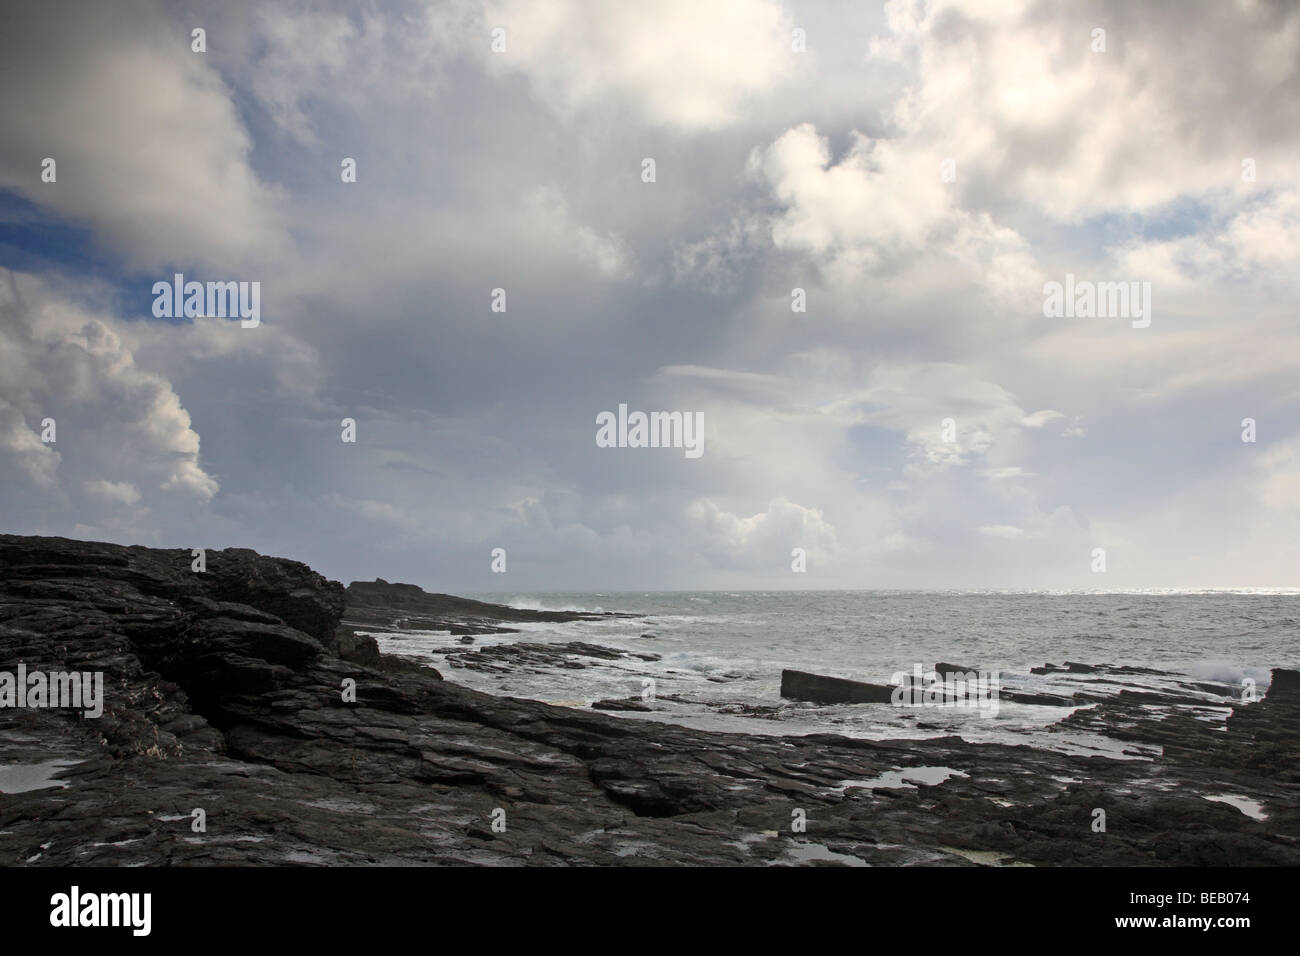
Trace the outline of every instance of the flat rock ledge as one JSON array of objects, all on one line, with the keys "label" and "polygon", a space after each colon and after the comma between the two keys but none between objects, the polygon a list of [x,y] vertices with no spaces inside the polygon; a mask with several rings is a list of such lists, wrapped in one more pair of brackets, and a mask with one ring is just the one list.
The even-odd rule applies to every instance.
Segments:
[{"label": "flat rock ledge", "polygon": [[[384,582],[346,589],[297,562],[239,549],[207,552],[207,572],[192,572],[190,551],[0,535],[0,670],[98,671],[104,675],[104,712],[97,720],[68,709],[0,708],[0,819],[0,865],[391,864],[949,864],[1299,864],[1300,860],[1300,673],[1278,670],[1263,701],[1233,707],[1226,725],[1179,713],[1156,717],[1140,698],[1101,698],[1071,712],[1052,732],[1099,732],[1125,744],[1137,757],[1071,756],[1034,746],[975,745],[954,737],[909,742],[708,733],[654,721],[487,695],[442,679],[434,670],[385,657],[353,630],[431,621],[507,629],[516,611],[433,595],[433,608],[418,594]],[[1106,832],[1093,832],[1096,807],[1106,810]],[[806,832],[791,832],[798,810],[807,820]],[[1258,808],[1252,816],[1224,795]],[[355,704],[343,698],[355,681]],[[194,829],[201,808],[207,829]]]},{"label": "flat rock ledge", "polygon": [[[927,694],[934,699],[952,702],[959,701],[956,689],[937,682],[933,685],[916,682],[909,677],[900,685],[871,683],[831,676],[818,675],[784,668],[781,673],[780,696],[790,700],[826,704],[844,704],[867,703],[892,704],[897,700],[921,699],[921,694]],[[1018,691],[999,686],[997,699],[1008,702],[1049,706],[1074,706],[1082,702],[1073,697]],[[959,679],[977,681],[978,669],[965,669],[939,663],[935,669],[940,676],[961,675]],[[900,691],[912,692],[910,697]]]}]

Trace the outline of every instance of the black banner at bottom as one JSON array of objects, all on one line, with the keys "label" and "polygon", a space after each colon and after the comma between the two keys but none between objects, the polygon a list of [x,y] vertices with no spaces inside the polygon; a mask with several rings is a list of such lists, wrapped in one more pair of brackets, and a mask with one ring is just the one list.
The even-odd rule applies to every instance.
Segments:
[{"label": "black banner at bottom", "polygon": [[1128,937],[1185,941],[1195,935],[1222,945],[1251,940],[1258,931],[1280,932],[1289,873],[1279,869],[994,868],[809,869],[547,869],[354,869],[348,868],[0,869],[0,900],[7,944],[78,934],[78,941],[245,943],[284,940],[331,945],[374,941],[378,932],[449,941],[446,931],[455,927],[498,944],[510,938],[526,941],[579,931],[592,943],[594,931],[611,941],[638,936],[686,942],[682,934],[717,935],[731,941],[793,928],[800,934],[867,934],[872,943],[919,942],[934,933],[962,933],[993,940],[1025,932],[1068,933],[1069,940]]}]

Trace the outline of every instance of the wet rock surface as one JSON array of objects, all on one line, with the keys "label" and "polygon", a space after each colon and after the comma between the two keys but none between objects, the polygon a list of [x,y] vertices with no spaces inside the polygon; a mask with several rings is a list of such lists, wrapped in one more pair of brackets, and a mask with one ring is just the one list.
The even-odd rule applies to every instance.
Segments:
[{"label": "wet rock surface", "polygon": [[[394,658],[384,659],[372,634],[411,631],[445,632],[463,646],[474,645],[476,636],[520,633],[520,629],[508,625],[524,623],[559,623],[636,617],[631,613],[605,612],[547,611],[515,608],[444,594],[427,592],[415,585],[389,582],[379,578],[372,582],[352,582],[344,592],[346,611],[342,620],[335,623],[332,650],[344,659],[387,669],[405,666]],[[487,658],[483,660],[485,671],[494,669]]]},{"label": "wet rock surface", "polygon": [[564,622],[636,617],[630,613],[608,612],[547,611],[515,608],[443,594],[425,592],[416,585],[387,582],[381,578],[371,582],[352,582],[345,591],[347,610],[344,623],[369,630],[411,630],[448,631],[454,636],[484,634],[516,633],[519,629],[509,627],[509,623]]},{"label": "wet rock surface", "polygon": [[[780,696],[786,699],[824,704],[865,703],[892,704],[901,700],[918,701],[924,699],[953,702],[966,700],[984,678],[978,669],[960,669],[948,664],[938,664],[929,679],[917,680],[906,674],[901,685],[871,683],[786,669],[781,672]],[[996,691],[999,701],[1044,706],[1073,706],[1081,702],[1078,697],[1009,689],[999,684]],[[1232,689],[1214,685],[1199,684],[1192,688],[1223,694],[1230,693]],[[1048,673],[1052,671],[1039,668],[1035,673]]]},{"label": "wet rock surface", "polygon": [[577,641],[560,644],[522,642],[489,646],[470,651],[456,650],[446,656],[446,663],[451,667],[480,671],[506,673],[529,669],[543,671],[553,668],[582,669],[592,661],[659,661],[661,656],[651,653],[630,652]]},{"label": "wet rock surface", "polygon": [[[1300,864],[1300,672],[1276,670],[1270,692],[1261,702],[1209,705],[1198,688],[1154,695],[1136,692],[1080,700],[1048,733],[1100,733],[1133,752],[1129,757],[1075,756],[1033,745],[972,744],[957,737],[910,741],[708,733],[628,714],[606,714],[484,694],[443,679],[431,669],[386,657],[354,630],[442,623],[506,629],[519,612],[376,583],[344,589],[299,563],[239,549],[208,552],[206,573],[190,571],[190,552],[0,535],[0,667],[103,672],[104,716],[92,720],[71,709],[0,708],[0,864],[847,864]],[[564,654],[579,665],[595,646],[574,642]],[[1115,681],[1124,669],[1078,664]],[[1106,832],[1095,831],[1097,809],[1105,810]],[[207,829],[195,832],[200,808]]]},{"label": "wet rock surface", "polygon": [[786,669],[782,671],[780,694],[783,698],[823,704],[852,703],[890,703],[896,690],[895,686],[870,683]]}]

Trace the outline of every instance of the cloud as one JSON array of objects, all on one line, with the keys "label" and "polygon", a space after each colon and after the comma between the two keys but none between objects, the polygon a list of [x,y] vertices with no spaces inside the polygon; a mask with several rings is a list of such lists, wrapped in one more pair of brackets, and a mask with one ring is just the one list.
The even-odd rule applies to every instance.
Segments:
[{"label": "cloud", "polygon": [[[889,32],[874,38],[869,55],[909,66],[919,79],[895,105],[892,122],[906,138],[955,158],[961,180],[1026,201],[1057,218],[1075,220],[1112,210],[1145,211],[1187,195],[1244,193],[1241,159],[1254,157],[1273,183],[1295,181],[1298,164],[1287,133],[1268,117],[1294,114],[1300,106],[1300,9],[1280,3],[1199,3],[1181,10],[1176,42],[1170,42],[1172,8],[1112,2],[1063,9],[1047,17],[1034,2],[972,4],[946,0],[893,0],[886,6]],[[1095,51],[1093,30],[1105,29],[1105,52]],[[1259,108],[1242,109],[1243,97]]]},{"label": "cloud", "polygon": [[829,140],[808,123],[785,131],[769,148],[752,153],[748,169],[768,184],[780,210],[770,217],[768,226],[775,249],[802,253],[814,258],[835,282],[854,282],[865,276],[890,277],[934,269],[937,260],[953,264],[997,299],[1022,295],[1038,271],[1025,243],[1014,230],[998,225],[988,214],[959,208],[953,188],[942,180],[940,157],[916,150],[910,139],[872,139],[854,131],[850,148],[833,162]]},{"label": "cloud", "polygon": [[570,249],[582,263],[604,277],[615,279],[628,277],[632,270],[632,255],[622,237],[613,233],[602,235],[590,227],[575,221],[563,195],[553,187],[541,187],[525,198],[526,215],[538,224],[543,236],[540,241],[552,243],[556,247]]},{"label": "cloud", "polygon": [[216,51],[279,130],[299,145],[325,149],[329,139],[321,130],[342,116],[367,112],[379,104],[399,102],[409,109],[428,108],[443,88],[446,74],[474,43],[487,47],[481,5],[465,0],[425,3],[418,0],[396,0],[381,11],[364,9],[342,2],[206,10],[221,44]]},{"label": "cloud", "polygon": [[[1000,443],[1010,441],[1024,428],[1035,429],[1063,415],[1055,410],[1041,410],[1027,415],[1008,391],[1000,385],[981,379],[973,370],[950,363],[933,363],[911,366],[882,366],[872,371],[867,387],[843,401],[856,410],[860,420],[904,432],[914,454],[911,469],[965,465],[974,457],[985,456]],[[1006,468],[990,471],[990,477],[1009,477]],[[951,438],[945,424],[952,419]]]},{"label": "cloud", "polygon": [[1060,419],[1064,417],[1061,413],[1054,410],[1042,410],[1026,416],[1022,419],[1022,423],[1025,427],[1032,428],[1040,428],[1052,422]]},{"label": "cloud", "polygon": [[979,533],[991,537],[1009,539],[1016,539],[1024,537],[1025,533],[1023,529],[1017,527],[1006,525],[993,525],[978,528]]},{"label": "cloud", "polygon": [[743,517],[722,508],[709,499],[699,499],[691,503],[688,514],[699,540],[697,546],[723,567],[754,570],[779,568],[789,564],[792,547],[803,547],[812,561],[838,551],[835,528],[827,522],[819,510],[800,505],[780,496],[769,502],[764,511]]},{"label": "cloud", "polygon": [[21,409],[0,396],[0,453],[8,464],[26,476],[33,485],[43,488],[52,488],[56,483],[61,456],[51,444],[44,443],[35,424],[28,421]]},{"label": "cloud", "polygon": [[[1295,127],[1297,16],[1287,4],[1098,5],[1065,10],[1038,3],[926,3],[790,8],[768,2],[692,5],[399,3],[357,9],[338,3],[205,7],[209,53],[190,53],[188,6],[126,4],[28,6],[0,40],[16,91],[1,104],[0,187],[26,196],[0,247],[25,264],[56,236],[89,234],[102,289],[91,285],[76,249],[54,250],[48,271],[18,277],[24,310],[0,332],[0,470],[9,527],[173,544],[242,545],[303,558],[335,577],[410,579],[441,589],[791,586],[790,548],[809,548],[808,586],[1095,586],[1086,558],[1094,545],[1109,548],[1109,583],[1215,583],[1220,570],[1248,581],[1287,573],[1292,426],[1300,409],[1294,303],[1300,134]],[[200,263],[210,278],[262,279],[264,324],[153,321],[143,291],[170,259]],[[1091,279],[1151,279],[1153,326],[1043,318],[1042,283],[1070,272]],[[705,457],[595,447],[593,415],[618,406],[704,412]],[[59,183],[39,183],[40,158],[59,155]],[[490,574],[490,548],[509,550],[509,577]],[[808,27],[809,53],[791,54],[789,29]],[[1244,416],[1259,421],[1259,445],[1237,439]],[[358,159],[358,182],[339,181],[341,157]],[[660,162],[653,186],[636,175],[645,155]],[[358,420],[358,443],[339,441],[342,417]],[[40,442],[43,418],[58,419],[58,443]],[[489,311],[495,287],[508,290],[508,312]],[[489,50],[495,25],[507,28],[507,51]],[[1096,25],[1108,30],[1105,54],[1089,49]],[[808,311],[792,312],[792,288],[806,290]]]},{"label": "cloud", "polygon": [[1280,188],[1243,200],[1239,207],[1222,216],[1217,228],[1174,238],[1137,241],[1112,250],[1120,273],[1144,278],[1157,284],[1163,294],[1195,295],[1209,283],[1237,286],[1263,283],[1273,286],[1274,293],[1293,294],[1300,279],[1295,263],[1300,262],[1300,191]]},{"label": "cloud", "polygon": [[599,106],[630,109],[647,122],[686,131],[716,128],[736,121],[750,104],[772,90],[792,68],[792,23],[779,4],[768,0],[732,0],[726,3],[699,4],[686,0],[666,0],[652,5],[603,3],[596,0],[558,0],[542,5],[513,0],[486,3],[483,22],[490,29],[505,28],[507,41],[505,53],[489,54],[489,36],[480,38],[490,66],[504,75],[522,73],[540,100],[566,116]]},{"label": "cloud", "polygon": [[98,479],[83,481],[83,487],[88,494],[105,500],[105,501],[127,505],[134,505],[140,501],[140,492],[129,482],[111,482]]},{"label": "cloud", "polygon": [[[133,330],[109,317],[92,315],[77,305],[53,296],[37,280],[4,272],[0,282],[0,412],[8,428],[0,451],[5,471],[26,474],[32,481],[27,489],[11,488],[5,503],[8,521],[19,523],[22,501],[38,501],[42,507],[100,514],[105,505],[163,504],[170,494],[201,505],[211,501],[220,486],[199,462],[199,437],[171,384],[158,374],[137,367],[131,342]],[[42,443],[40,423],[48,418],[54,421],[54,443]]]},{"label": "cloud", "polygon": [[[157,269],[173,264],[246,268],[281,241],[276,192],[258,177],[248,162],[252,144],[222,80],[206,55],[192,52],[188,32],[149,3],[136,1],[111,6],[52,0],[9,15],[0,37],[0,61],[5,62],[6,94],[0,101],[0,124],[7,132],[0,154],[0,187],[11,189],[71,221],[89,224],[98,243],[133,269]],[[58,180],[42,182],[42,162],[54,158]]]},{"label": "cloud", "polygon": [[1256,469],[1257,477],[1255,485],[1260,502],[1273,514],[1286,520],[1293,528],[1300,523],[1300,435],[1289,437],[1261,451]]}]

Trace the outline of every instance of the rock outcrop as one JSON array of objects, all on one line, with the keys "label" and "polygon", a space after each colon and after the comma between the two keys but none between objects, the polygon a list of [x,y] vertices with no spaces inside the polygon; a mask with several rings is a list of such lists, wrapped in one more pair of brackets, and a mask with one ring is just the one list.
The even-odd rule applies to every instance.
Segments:
[{"label": "rock outcrop", "polygon": [[[1297,674],[1279,671],[1264,702],[1238,705],[1226,727],[1185,715],[1159,717],[1136,698],[1090,701],[1059,724],[1063,732],[1086,729],[1122,742],[1144,759],[1079,756],[1032,746],[975,745],[956,737],[913,741],[707,733],[639,716],[606,714],[478,693],[419,667],[339,643],[345,620],[435,618],[480,626],[508,626],[511,609],[435,610],[410,591],[393,608],[369,585],[345,609],[343,589],[299,563],[238,549],[207,552],[207,572],[191,572],[189,552],[0,535],[0,668],[97,671],[104,675],[104,715],[96,720],[69,709],[0,709],[0,864],[792,864],[820,858],[881,864],[1005,862],[1044,864],[1300,864]],[[1224,794],[1258,806],[1263,821],[1218,798]],[[1107,811],[1107,832],[1092,832],[1095,808]],[[807,818],[806,832],[791,831],[796,816]]]},{"label": "rock outcrop", "polygon": [[893,686],[876,684],[785,669],[781,675],[780,695],[786,699],[824,704],[857,703],[890,703],[897,689]]},{"label": "rock outcrop", "polygon": [[[949,686],[942,682],[944,678],[974,682],[981,679],[978,669],[960,670],[949,664],[939,664],[934,668],[940,680],[930,683],[904,674],[901,694],[898,686],[877,684],[786,669],[782,671],[780,695],[785,699],[823,704],[851,704],[858,703],[903,704],[916,703],[923,697],[928,700],[955,702],[960,699],[955,685]],[[1045,706],[1071,706],[1078,702],[1073,698],[1059,695],[1012,690],[999,685],[995,693],[999,701]]]},{"label": "rock outcrop", "polygon": [[602,613],[521,609],[443,594],[426,592],[417,586],[376,579],[372,582],[352,582],[346,590],[347,622],[365,626],[372,630],[410,629],[425,630],[450,630],[453,635],[488,633],[511,633],[517,631],[502,624],[546,622],[554,623],[636,616],[631,614],[610,612]]}]

